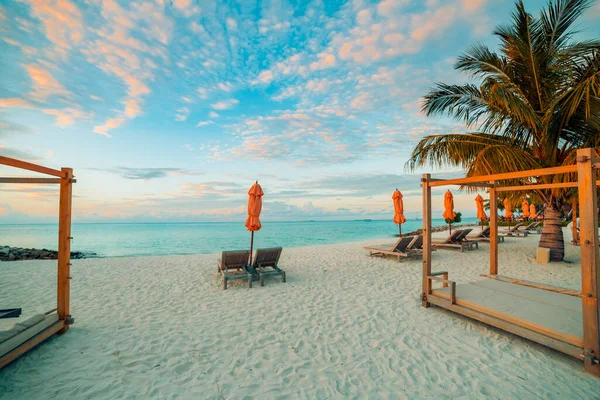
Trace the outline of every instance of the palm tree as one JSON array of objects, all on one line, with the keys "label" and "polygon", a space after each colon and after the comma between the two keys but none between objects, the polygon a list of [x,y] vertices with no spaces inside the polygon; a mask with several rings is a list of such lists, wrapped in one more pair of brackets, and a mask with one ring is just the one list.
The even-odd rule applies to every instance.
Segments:
[{"label": "palm tree", "polygon": [[[574,164],[577,148],[600,147],[600,40],[575,40],[573,24],[591,4],[589,0],[551,0],[537,19],[527,13],[523,1],[518,0],[510,25],[497,27],[493,34],[500,39],[499,51],[495,52],[483,44],[474,45],[458,58],[454,69],[468,73],[475,83],[460,85],[439,84],[424,97],[423,111],[428,115],[447,115],[465,124],[473,132],[428,136],[423,138],[413,151],[406,167],[413,170],[428,163],[438,167],[457,166],[465,168],[467,176],[475,176]],[[545,203],[545,222],[539,246],[550,248],[552,260],[558,261],[564,258],[564,241],[560,224],[560,207],[566,200],[567,190],[536,190],[536,203]],[[548,176],[525,180],[514,180],[506,183],[515,184],[557,182],[571,178],[564,176]],[[516,192],[515,197],[525,195]]]}]

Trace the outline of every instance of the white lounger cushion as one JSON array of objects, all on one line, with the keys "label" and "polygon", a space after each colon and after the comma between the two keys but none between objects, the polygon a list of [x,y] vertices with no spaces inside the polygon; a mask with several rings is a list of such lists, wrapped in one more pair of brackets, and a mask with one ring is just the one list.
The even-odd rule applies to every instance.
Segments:
[{"label": "white lounger cushion", "polygon": [[19,345],[47,328],[59,320],[56,312],[48,315],[40,314],[34,316],[16,324],[10,330],[0,331],[0,356],[4,355]]}]

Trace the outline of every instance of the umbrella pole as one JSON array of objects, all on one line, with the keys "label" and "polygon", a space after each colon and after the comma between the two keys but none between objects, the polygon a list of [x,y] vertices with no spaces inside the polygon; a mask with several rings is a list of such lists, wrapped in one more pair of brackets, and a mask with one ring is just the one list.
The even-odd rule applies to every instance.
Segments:
[{"label": "umbrella pole", "polygon": [[252,266],[253,250],[254,230],[253,232],[252,230],[251,235],[250,252],[250,256],[249,265]]},{"label": "umbrella pole", "polygon": [[401,237],[401,224],[398,224],[399,230],[399,237]]}]

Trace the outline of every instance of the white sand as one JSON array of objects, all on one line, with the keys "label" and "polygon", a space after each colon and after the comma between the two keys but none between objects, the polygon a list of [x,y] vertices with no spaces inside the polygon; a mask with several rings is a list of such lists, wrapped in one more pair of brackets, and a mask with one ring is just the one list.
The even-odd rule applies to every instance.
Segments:
[{"label": "white sand", "polygon": [[[284,250],[281,265],[288,273],[288,284],[272,278],[262,287],[246,288],[239,280],[223,292],[213,255],[73,260],[72,311],[76,324],[64,335],[56,337],[0,371],[0,398],[14,399],[65,398],[216,398],[235,399],[258,395],[262,398],[344,398],[348,397],[405,398],[495,398],[598,399],[600,381],[584,373],[581,362],[545,347],[434,307],[426,310],[420,306],[421,261],[402,262],[368,257],[362,249],[365,242]],[[567,244],[567,260],[573,262],[538,265],[527,259],[534,256],[538,236],[511,240],[500,245],[500,274],[576,289],[580,288],[579,249]],[[55,282],[55,262],[28,261],[1,264],[0,305],[17,303],[29,310],[43,311],[52,308]],[[449,270],[451,278],[461,283],[477,279],[480,273],[487,273],[488,245],[481,245],[477,252],[434,252],[434,270]]]}]

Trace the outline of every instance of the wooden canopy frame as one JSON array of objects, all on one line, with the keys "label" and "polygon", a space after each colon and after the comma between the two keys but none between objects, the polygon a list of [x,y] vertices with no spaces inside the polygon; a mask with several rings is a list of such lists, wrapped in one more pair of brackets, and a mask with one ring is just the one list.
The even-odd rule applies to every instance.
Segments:
[{"label": "wooden canopy frame", "polygon": [[61,334],[69,330],[69,325],[73,323],[73,319],[70,314],[70,253],[71,227],[72,193],[72,185],[75,181],[72,168],[61,168],[60,171],[11,158],[0,156],[0,165],[4,165],[51,176],[51,178],[0,177],[0,183],[25,184],[60,184],[59,207],[58,257],[57,278],[57,308],[46,313],[44,319],[28,328],[10,339],[12,348],[7,350],[4,354],[0,353],[0,369],[20,356],[55,334]]},{"label": "wooden canopy frame", "polygon": [[[600,170],[600,160],[592,148],[578,150],[576,165],[448,180],[432,179],[430,174],[424,174],[422,178],[423,202],[423,232],[424,240],[422,286],[422,306],[426,308],[432,304],[499,328],[570,355],[584,361],[584,370],[600,379],[600,305],[599,301],[600,269],[597,204],[597,190],[596,171]],[[553,297],[567,296],[567,300],[573,305],[573,295],[581,298],[581,316],[583,327],[583,337],[575,337],[550,328],[546,325],[512,315],[463,298],[454,281],[449,281],[447,271],[432,272],[432,228],[431,187],[454,185],[482,187],[489,188],[490,200],[490,257],[489,276],[485,276],[507,284],[526,286],[530,294],[535,293]],[[562,187],[577,187],[580,216],[581,268],[581,293],[534,283],[498,276],[498,239],[497,210],[497,193],[503,192]],[[577,175],[577,181],[571,182],[514,186],[501,186],[502,180],[544,176],[568,173]],[[433,289],[432,285],[433,281],[442,283],[442,289]]]}]

